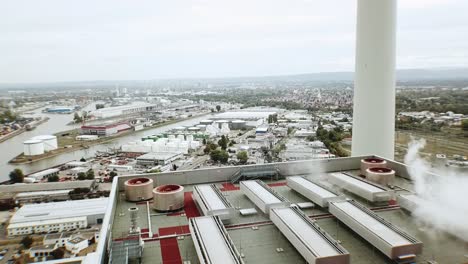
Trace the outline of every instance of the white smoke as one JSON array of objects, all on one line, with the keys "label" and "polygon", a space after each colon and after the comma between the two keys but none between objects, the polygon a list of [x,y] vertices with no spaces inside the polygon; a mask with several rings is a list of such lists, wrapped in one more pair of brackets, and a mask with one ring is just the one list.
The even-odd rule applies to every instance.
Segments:
[{"label": "white smoke", "polygon": [[434,170],[435,174],[428,173],[431,169],[430,165],[423,159],[419,155],[419,151],[425,146],[426,142],[423,138],[422,140],[414,140],[409,143],[408,150],[404,160],[408,167],[408,171],[414,183],[415,191],[419,197],[424,200],[413,213],[416,218],[436,229],[446,231],[468,242],[468,204],[467,200],[468,194],[468,175],[465,173],[456,172],[447,168],[437,168]]}]

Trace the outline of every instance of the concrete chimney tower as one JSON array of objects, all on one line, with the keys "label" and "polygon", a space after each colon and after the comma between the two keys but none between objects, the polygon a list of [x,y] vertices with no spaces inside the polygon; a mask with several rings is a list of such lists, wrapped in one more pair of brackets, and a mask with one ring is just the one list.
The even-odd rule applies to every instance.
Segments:
[{"label": "concrete chimney tower", "polygon": [[397,0],[358,0],[357,17],[356,52],[353,117],[352,156],[374,154],[390,159],[394,159],[395,112],[395,81],[396,47],[396,22]]}]

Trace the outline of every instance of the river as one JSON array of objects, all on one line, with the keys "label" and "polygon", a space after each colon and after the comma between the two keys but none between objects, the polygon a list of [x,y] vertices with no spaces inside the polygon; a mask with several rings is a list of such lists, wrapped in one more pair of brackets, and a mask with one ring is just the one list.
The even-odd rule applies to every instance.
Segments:
[{"label": "river", "polygon": [[[27,131],[0,144],[0,181],[8,180],[9,176],[9,172],[16,168],[20,168],[26,174],[41,170],[67,162],[73,160],[78,160],[84,157],[88,157],[93,156],[96,151],[104,151],[110,148],[116,148],[127,142],[137,140],[145,136],[163,132],[175,127],[195,124],[204,119],[208,119],[206,115],[160,127],[131,134],[114,140],[108,143],[92,146],[87,149],[78,150],[28,164],[9,164],[7,162],[23,152],[23,142],[28,139],[34,136],[41,135],[54,134],[60,132],[76,128],[80,125],[66,125],[73,119],[73,114],[46,114],[41,112],[42,108],[33,112],[35,116],[46,116],[50,118],[48,121],[40,125],[35,129],[31,131]],[[94,103],[84,108],[84,110],[93,110]]]}]

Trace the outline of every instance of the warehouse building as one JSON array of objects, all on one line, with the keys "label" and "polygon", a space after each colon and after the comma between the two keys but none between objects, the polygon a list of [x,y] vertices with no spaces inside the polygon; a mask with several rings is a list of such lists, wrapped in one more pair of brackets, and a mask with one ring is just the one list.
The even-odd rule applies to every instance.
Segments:
[{"label": "warehouse building", "polygon": [[148,153],[138,157],[137,159],[137,163],[138,165],[147,166],[155,166],[159,165],[163,166],[168,164],[182,157],[182,153],[178,152],[151,152],[153,153]]},{"label": "warehouse building", "polygon": [[141,113],[155,110],[156,106],[157,105],[142,102],[138,102],[132,104],[112,107],[102,108],[92,112],[91,115],[92,115],[97,118],[100,119],[119,116],[126,115]]},{"label": "warehouse building", "polygon": [[36,181],[41,181],[41,180],[49,178],[51,176],[56,176],[58,175],[60,170],[57,168],[50,168],[52,169],[48,169],[38,172],[29,175],[26,177],[34,179]]},{"label": "warehouse building", "polygon": [[113,123],[113,124],[91,125],[86,125],[81,127],[81,134],[88,135],[109,136],[125,131],[132,129],[132,128],[133,127],[126,123]]},{"label": "warehouse building", "polygon": [[39,233],[61,232],[85,228],[89,226],[102,223],[107,206],[108,198],[93,199],[59,202],[36,204],[31,204],[25,205],[18,210],[11,219],[7,229],[9,236],[23,235]]}]

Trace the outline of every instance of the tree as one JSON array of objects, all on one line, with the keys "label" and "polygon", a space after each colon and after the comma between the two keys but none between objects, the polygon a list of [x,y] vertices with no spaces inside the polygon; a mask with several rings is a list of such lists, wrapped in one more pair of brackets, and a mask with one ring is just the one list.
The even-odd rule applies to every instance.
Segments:
[{"label": "tree", "polygon": [[206,138],[203,138],[202,143],[204,145],[208,144],[207,143]]},{"label": "tree", "polygon": [[115,177],[118,175],[117,172],[113,171],[111,171],[109,175],[111,180],[111,182],[114,178]]},{"label": "tree", "polygon": [[462,120],[461,126],[463,131],[468,131],[468,119],[463,119],[465,120]]},{"label": "tree", "polygon": [[75,123],[81,123],[83,121],[82,116],[81,118],[77,112],[75,112],[74,117],[74,119],[73,119]]},{"label": "tree", "polygon": [[94,170],[90,169],[89,169],[86,174],[86,179],[87,179],[91,180],[95,178]]},{"label": "tree", "polygon": [[25,247],[23,248],[25,248],[29,249],[33,243],[34,242],[32,237],[28,236],[27,236],[23,238],[20,243]]},{"label": "tree", "polygon": [[85,180],[87,176],[86,173],[82,172],[80,172],[79,174],[78,172],[77,179],[80,180]]},{"label": "tree", "polygon": [[57,175],[53,175],[48,177],[48,182],[58,182],[59,180],[59,176]]},{"label": "tree", "polygon": [[218,145],[224,150],[226,150],[228,142],[228,139],[223,135],[219,141],[218,140]]},{"label": "tree", "polygon": [[248,155],[246,151],[239,151],[241,152],[237,153],[237,158],[241,164],[245,164],[246,163],[248,159]]},{"label": "tree", "polygon": [[220,113],[221,107],[220,105],[216,105],[216,109],[218,113],[219,111]]},{"label": "tree", "polygon": [[51,256],[52,255],[54,259],[62,259],[64,257],[65,253],[64,249],[59,247],[59,248],[56,249],[51,252]]},{"label": "tree", "polygon": [[219,149],[211,151],[210,156],[210,157],[214,162],[218,162],[225,163],[228,161],[229,155],[225,150],[220,150]]},{"label": "tree", "polygon": [[24,179],[24,174],[22,170],[17,168],[15,169],[9,174],[10,180],[14,183],[22,183]]},{"label": "tree", "polygon": [[80,162],[86,162],[86,160],[83,156],[80,160]]}]

